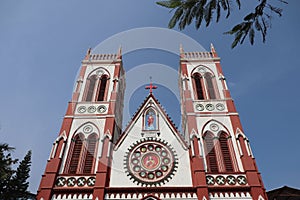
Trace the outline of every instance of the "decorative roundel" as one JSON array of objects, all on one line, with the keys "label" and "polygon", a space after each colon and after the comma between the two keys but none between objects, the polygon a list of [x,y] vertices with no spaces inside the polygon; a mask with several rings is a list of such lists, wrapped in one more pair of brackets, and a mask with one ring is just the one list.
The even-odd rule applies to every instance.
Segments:
[{"label": "decorative roundel", "polygon": [[204,106],[201,104],[196,104],[196,109],[199,111],[203,111],[204,110]]},{"label": "decorative roundel", "polygon": [[77,111],[80,113],[82,113],[86,112],[86,107],[85,106],[82,106],[78,107]]},{"label": "decorative roundel", "polygon": [[59,186],[60,187],[65,185],[66,181],[67,180],[63,177],[59,177],[56,181],[56,186]]},{"label": "decorative roundel", "polygon": [[94,113],[96,111],[96,107],[95,106],[92,106],[88,107],[88,112],[90,113]]},{"label": "decorative roundel", "polygon": [[86,183],[86,179],[83,177],[81,177],[77,179],[77,185],[81,187],[85,185]]},{"label": "decorative roundel", "polygon": [[76,183],[77,183],[75,178],[73,177],[71,177],[67,179],[67,186],[71,187],[76,185]]},{"label": "decorative roundel", "polygon": [[131,179],[139,184],[149,186],[157,185],[161,185],[170,179],[174,174],[177,168],[177,160],[176,155],[174,151],[171,146],[167,144],[167,142],[158,139],[150,138],[148,139],[144,139],[138,142],[131,147],[125,156],[125,167],[129,176],[131,176]]},{"label": "decorative roundel", "polygon": [[236,178],[234,176],[230,175],[226,177],[226,180],[229,185],[235,185],[236,183]]},{"label": "decorative roundel", "polygon": [[247,180],[245,176],[238,176],[237,179],[238,184],[242,185],[246,185],[247,184]]},{"label": "decorative roundel", "polygon": [[214,131],[214,132],[219,130],[219,126],[215,123],[211,123],[213,124],[210,124],[210,130]]},{"label": "decorative roundel", "polygon": [[86,133],[91,133],[93,131],[93,127],[91,125],[87,125],[83,128],[83,132]]},{"label": "decorative roundel", "polygon": [[214,110],[214,105],[212,104],[207,104],[206,107],[207,110],[210,111]]},{"label": "decorative roundel", "polygon": [[102,105],[97,108],[99,109],[97,109],[99,113],[104,113],[106,110],[106,106]]},{"label": "decorative roundel", "polygon": [[225,108],[225,106],[223,104],[219,103],[217,104],[216,105],[216,109],[220,111],[224,110]]},{"label": "decorative roundel", "polygon": [[226,181],[225,177],[223,176],[217,176],[216,179],[216,183],[219,185],[225,185]]},{"label": "decorative roundel", "polygon": [[90,186],[94,186],[95,184],[95,177],[91,177],[87,179],[87,185]]},{"label": "decorative roundel", "polygon": [[215,184],[215,180],[214,177],[209,175],[210,176],[206,176],[206,181],[208,185],[214,185]]}]

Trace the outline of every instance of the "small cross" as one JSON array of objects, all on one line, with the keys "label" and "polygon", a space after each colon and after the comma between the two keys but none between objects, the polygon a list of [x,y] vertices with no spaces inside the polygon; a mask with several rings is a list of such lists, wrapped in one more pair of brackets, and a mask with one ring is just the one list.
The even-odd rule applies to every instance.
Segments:
[{"label": "small cross", "polygon": [[150,85],[145,87],[145,89],[149,89],[150,91],[149,90],[150,94],[152,94],[152,89],[157,89],[157,86],[153,85],[152,82],[152,77],[150,77]]}]

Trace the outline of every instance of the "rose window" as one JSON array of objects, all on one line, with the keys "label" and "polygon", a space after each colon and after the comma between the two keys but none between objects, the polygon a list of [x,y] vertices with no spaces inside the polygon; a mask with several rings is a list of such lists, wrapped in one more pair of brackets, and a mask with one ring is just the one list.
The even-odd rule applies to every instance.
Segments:
[{"label": "rose window", "polygon": [[174,152],[170,146],[165,142],[158,140],[144,140],[139,142],[132,147],[127,154],[125,159],[127,171],[134,181],[139,183],[143,185],[159,185],[167,180],[171,178],[176,168],[177,161],[176,156]]}]

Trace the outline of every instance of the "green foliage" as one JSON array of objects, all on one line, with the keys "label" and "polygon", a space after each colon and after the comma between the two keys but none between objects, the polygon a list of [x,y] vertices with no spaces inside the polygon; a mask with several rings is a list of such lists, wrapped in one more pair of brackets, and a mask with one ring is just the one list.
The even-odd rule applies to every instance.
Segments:
[{"label": "green foliage", "polygon": [[31,164],[31,151],[28,151],[23,160],[19,164],[16,170],[11,167],[19,161],[17,159],[13,159],[10,152],[15,149],[7,145],[9,144],[0,144],[0,200],[27,199],[27,191],[29,184],[27,180],[29,177],[30,168]]},{"label": "green foliage", "polygon": [[[168,0],[164,1],[155,2],[159,5],[171,9],[170,12],[174,10],[174,14],[170,20],[168,26],[170,28],[174,28],[177,23],[180,30],[182,30],[188,25],[190,25],[194,20],[196,29],[199,29],[202,23],[205,22],[206,27],[209,26],[215,16],[217,22],[219,22],[222,12],[226,13],[225,17],[227,18],[231,15],[231,11],[235,6],[239,9],[241,8],[241,4],[240,0],[235,0],[234,3],[230,0]],[[230,30],[223,34],[227,34],[234,35],[234,40],[231,46],[233,49],[238,43],[242,44],[247,36],[249,37],[250,44],[253,45],[256,32],[260,32],[262,36],[262,41],[265,42],[266,38],[267,31],[270,27],[270,23],[272,16],[272,12],[282,17],[282,9],[274,6],[267,2],[271,0],[257,0],[258,4],[253,12],[251,12],[245,16],[242,22],[236,25]],[[283,0],[277,0],[278,2],[287,4],[287,2]]]}]

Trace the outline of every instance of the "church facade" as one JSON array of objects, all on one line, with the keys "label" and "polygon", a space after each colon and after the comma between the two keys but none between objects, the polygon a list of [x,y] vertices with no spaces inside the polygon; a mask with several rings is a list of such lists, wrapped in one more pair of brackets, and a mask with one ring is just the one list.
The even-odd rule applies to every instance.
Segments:
[{"label": "church facade", "polygon": [[121,51],[115,54],[94,54],[90,49],[83,61],[73,94],[68,106],[59,134],[53,145],[38,191],[37,200],[91,199],[96,200],[108,199],[157,200],[163,199],[216,200],[222,199],[267,200],[265,189],[247,138],[244,132],[224,77],[218,56],[212,45],[210,52],[185,52],[180,48],[179,84],[182,126],[182,133],[178,130],[158,101],[152,91],[156,87],[151,83],[148,87],[149,93],[127,126],[122,132],[122,116],[125,86],[125,72],[123,68]]}]

